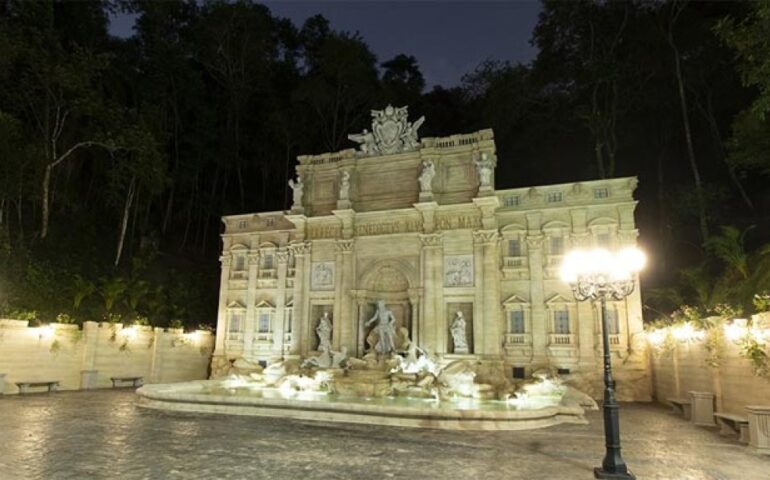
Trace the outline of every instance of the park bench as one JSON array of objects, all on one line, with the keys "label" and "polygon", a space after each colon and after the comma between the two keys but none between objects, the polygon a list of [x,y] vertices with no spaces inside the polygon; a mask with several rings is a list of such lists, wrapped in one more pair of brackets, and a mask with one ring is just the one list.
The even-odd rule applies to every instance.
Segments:
[{"label": "park bench", "polygon": [[132,382],[130,386],[135,387],[142,386],[143,382],[143,376],[129,376],[127,377],[111,377],[112,385],[113,388],[127,386],[129,386],[124,383]]},{"label": "park bench", "polygon": [[749,443],[749,423],[747,418],[739,415],[721,412],[719,412],[714,414],[714,416],[720,426],[720,435],[731,435],[738,434],[738,438],[741,443]]},{"label": "park bench", "polygon": [[29,381],[25,382],[16,382],[17,387],[18,386],[20,394],[24,394],[29,393],[29,388],[42,387],[47,387],[48,392],[56,391],[59,385],[59,381]]},{"label": "park bench", "polygon": [[668,398],[667,400],[672,406],[672,410],[674,414],[683,416],[685,419],[689,420],[691,416],[691,403],[690,399],[686,398]]}]

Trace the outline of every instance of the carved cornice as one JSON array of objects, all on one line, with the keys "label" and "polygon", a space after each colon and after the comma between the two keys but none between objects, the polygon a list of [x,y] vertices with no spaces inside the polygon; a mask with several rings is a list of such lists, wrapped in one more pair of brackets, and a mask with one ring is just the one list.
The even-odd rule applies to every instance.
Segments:
[{"label": "carved cornice", "polygon": [[591,235],[588,233],[574,234],[574,233],[570,235],[570,242],[571,246],[576,247],[589,247],[591,242]]},{"label": "carved cornice", "polygon": [[311,242],[294,242],[289,245],[288,248],[292,255],[296,257],[306,255],[310,253],[311,249]]},{"label": "carved cornice", "polygon": [[472,232],[473,238],[475,244],[491,244],[496,243],[500,238],[500,233],[496,230],[477,230]]},{"label": "carved cornice", "polygon": [[528,235],[526,238],[527,244],[530,249],[538,249],[542,248],[543,242],[545,237],[542,235]]},{"label": "carved cornice", "polygon": [[229,253],[227,254],[223,254],[223,255],[219,257],[220,263],[221,261],[222,266],[230,266],[232,262],[232,257]]},{"label": "carved cornice", "polygon": [[639,234],[638,229],[632,229],[630,230],[624,229],[618,231],[618,238],[622,244],[635,244],[637,238]]},{"label": "carved cornice", "polygon": [[282,264],[288,263],[289,254],[288,250],[284,249],[279,249],[276,253],[276,257],[277,263]]},{"label": "carved cornice", "polygon": [[260,257],[260,253],[249,253],[248,256],[248,260],[250,265],[254,265],[259,263]]},{"label": "carved cornice", "polygon": [[443,246],[443,233],[433,233],[431,234],[420,234],[419,236],[423,247],[430,248],[435,248]]},{"label": "carved cornice", "polygon": [[336,244],[336,251],[339,253],[352,253],[355,243],[355,239],[341,239],[336,241],[335,246]]}]

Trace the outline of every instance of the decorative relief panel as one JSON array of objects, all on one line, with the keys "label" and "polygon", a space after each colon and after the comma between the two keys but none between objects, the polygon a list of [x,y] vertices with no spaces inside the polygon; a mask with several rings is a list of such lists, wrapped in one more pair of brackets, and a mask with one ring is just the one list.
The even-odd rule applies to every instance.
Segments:
[{"label": "decorative relief panel", "polygon": [[473,286],[474,280],[474,274],[473,255],[449,255],[444,257],[444,261],[445,287],[462,287]]},{"label": "decorative relief panel", "polygon": [[315,262],[312,264],[311,277],[311,288],[314,290],[333,290],[334,288],[335,262]]}]

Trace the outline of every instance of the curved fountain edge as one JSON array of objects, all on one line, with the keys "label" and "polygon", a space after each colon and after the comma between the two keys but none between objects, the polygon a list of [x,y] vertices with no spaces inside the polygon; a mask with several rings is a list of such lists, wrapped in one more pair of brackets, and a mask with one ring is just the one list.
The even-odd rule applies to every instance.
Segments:
[{"label": "curved fountain edge", "polygon": [[422,409],[400,406],[375,404],[338,402],[322,403],[297,399],[262,398],[256,397],[213,395],[194,392],[195,387],[199,389],[213,381],[202,380],[173,384],[147,384],[136,391],[139,396],[138,406],[158,410],[198,413],[209,413],[286,418],[290,419],[420,428],[430,428],[454,430],[504,430],[509,431],[542,428],[563,423],[586,424],[583,409],[577,405],[563,405],[533,410],[518,410]]}]

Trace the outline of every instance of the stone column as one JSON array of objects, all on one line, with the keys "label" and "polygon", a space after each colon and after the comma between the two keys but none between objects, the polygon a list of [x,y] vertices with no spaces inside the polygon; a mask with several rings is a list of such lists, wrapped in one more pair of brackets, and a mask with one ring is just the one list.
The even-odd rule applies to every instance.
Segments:
[{"label": "stone column", "polygon": [[308,290],[309,286],[310,252],[310,242],[298,242],[290,244],[289,248],[295,259],[295,270],[294,293],[293,302],[294,306],[292,335],[291,354],[297,356],[302,353],[303,338],[309,333],[305,331],[306,329],[306,318],[308,314],[306,311],[306,301],[305,294]]},{"label": "stone column", "polygon": [[749,431],[749,446],[757,453],[770,455],[770,406],[745,406],[748,413]]},{"label": "stone column", "polygon": [[336,242],[335,300],[334,310],[332,346],[335,350],[339,350],[342,346],[346,346],[349,352],[354,352],[358,340],[355,337],[355,320],[354,316],[355,310],[348,292],[355,287],[353,259],[354,239],[343,239]]},{"label": "stone column", "polygon": [[228,289],[229,285],[230,270],[232,259],[231,254],[227,253],[220,257],[221,266],[219,304],[218,309],[215,350],[213,356],[225,355],[225,341],[227,333],[226,328],[226,322]]},{"label": "stone column", "polygon": [[535,235],[529,234],[527,238],[529,266],[530,272],[530,294],[533,355],[532,359],[533,369],[546,364],[547,358],[548,320],[545,305],[543,277],[544,276],[543,267],[544,258],[543,253],[543,235]]},{"label": "stone column", "polygon": [[273,319],[273,354],[278,358],[283,358],[284,350],[284,342],[286,323],[286,311],[285,307],[286,299],[286,282],[288,262],[288,251],[285,249],[280,249],[276,252],[277,272],[277,281],[275,317]]},{"label": "stone column", "polygon": [[446,345],[440,343],[444,337],[439,330],[445,322],[439,316],[443,310],[440,304],[443,298],[443,264],[443,236],[440,232],[430,234],[421,234],[420,239],[422,243],[421,255],[422,275],[424,298],[422,304],[422,313],[419,317],[419,328],[422,344],[417,345],[433,353],[445,353]]},{"label": "stone column", "polygon": [[248,253],[248,273],[246,303],[246,316],[244,324],[243,339],[243,356],[250,359],[253,358],[254,340],[255,327],[256,321],[255,317],[256,313],[255,308],[256,304],[257,282],[260,258],[260,253]]},{"label": "stone column", "polygon": [[410,339],[417,345],[420,345],[421,341],[421,334],[419,329],[420,323],[420,299],[421,291],[418,289],[409,289],[408,293],[411,312],[411,322],[412,330]]},{"label": "stone column", "polygon": [[361,357],[365,352],[366,347],[365,342],[365,331],[364,324],[365,320],[364,318],[366,302],[364,296],[358,292],[354,293],[357,309],[357,317],[354,322],[355,330],[356,346],[354,351],[356,357]]},{"label": "stone column", "polygon": [[[146,383],[161,383],[161,364],[160,351],[162,347],[161,344],[163,337],[163,328],[155,327],[153,330],[153,340],[149,382]],[[223,331],[223,338],[224,336],[224,329]]]},{"label": "stone column", "polygon": [[700,426],[715,426],[714,416],[714,394],[710,392],[689,391],[689,395],[691,403],[691,420],[693,424]]}]

